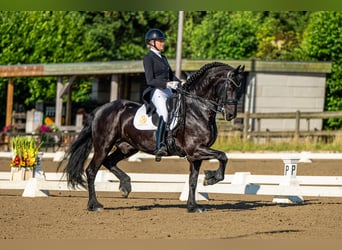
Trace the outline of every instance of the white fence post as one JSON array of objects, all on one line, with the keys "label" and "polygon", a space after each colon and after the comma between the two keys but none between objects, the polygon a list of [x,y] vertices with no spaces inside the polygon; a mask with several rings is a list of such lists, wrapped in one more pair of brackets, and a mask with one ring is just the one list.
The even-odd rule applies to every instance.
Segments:
[{"label": "white fence post", "polygon": [[[289,158],[291,159],[283,159],[284,165],[284,177],[283,181],[278,185],[284,187],[299,187],[299,183],[296,177],[297,175],[297,164],[299,161],[299,159],[293,159]],[[295,195],[293,196],[286,196],[278,195],[280,196],[276,196],[273,198],[273,202],[278,203],[300,203],[304,201],[303,197]]]},{"label": "white fence post", "polygon": [[43,152],[39,152],[38,154],[37,161],[37,165],[34,170],[34,174],[33,178],[30,178],[25,186],[24,191],[22,195],[24,197],[45,197],[49,196],[49,191],[47,190],[41,190],[39,187],[40,180],[41,181],[47,180],[46,179],[45,175],[41,167],[41,162],[43,154]]}]

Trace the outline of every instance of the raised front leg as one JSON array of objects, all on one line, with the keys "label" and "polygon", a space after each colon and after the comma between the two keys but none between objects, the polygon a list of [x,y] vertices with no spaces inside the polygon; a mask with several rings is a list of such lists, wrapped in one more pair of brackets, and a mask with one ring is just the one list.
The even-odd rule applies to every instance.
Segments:
[{"label": "raised front leg", "polygon": [[196,196],[196,190],[198,179],[199,172],[202,161],[203,160],[198,160],[192,161],[188,159],[188,160],[190,164],[189,186],[189,193],[188,197],[187,206],[188,212],[201,212],[205,211],[205,209],[197,204],[195,194]]},{"label": "raised front leg", "polygon": [[198,147],[194,152],[192,156],[188,156],[188,160],[191,161],[200,160],[204,160],[217,159],[219,162],[219,166],[217,170],[209,170],[205,171],[205,174],[204,185],[212,185],[224,179],[225,171],[226,166],[228,159],[225,153],[220,151],[205,147]]},{"label": "raised front leg", "polygon": [[216,151],[217,158],[219,162],[219,166],[217,170],[206,170],[205,173],[205,178],[203,182],[203,185],[212,185],[217,183],[218,182],[224,180],[225,170],[228,159],[225,153],[220,151]]}]

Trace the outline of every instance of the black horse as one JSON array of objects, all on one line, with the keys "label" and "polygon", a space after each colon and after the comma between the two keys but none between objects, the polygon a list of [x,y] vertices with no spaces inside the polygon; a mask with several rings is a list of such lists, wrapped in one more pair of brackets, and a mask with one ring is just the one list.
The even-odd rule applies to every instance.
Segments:
[{"label": "black horse", "polygon": [[[226,165],[228,160],[225,153],[211,148],[217,137],[216,116],[217,112],[222,112],[226,120],[231,120],[236,117],[238,100],[241,94],[241,83],[244,76],[244,66],[235,68],[223,63],[214,62],[205,65],[188,79],[177,92],[180,100],[180,122],[177,128],[168,134],[172,136],[175,150],[171,150],[170,154],[186,157],[190,165],[189,186],[189,192],[187,206],[188,212],[201,212],[205,210],[195,202],[195,194],[200,167],[203,160],[216,159],[220,162],[218,169],[205,171],[204,185],[212,185],[224,179]],[[117,166],[118,162],[140,151],[153,154],[155,150],[156,141],[155,130],[138,130],[133,125],[134,115],[141,104],[126,100],[115,100],[96,109],[90,114],[84,127],[77,138],[71,145],[67,155],[69,159],[65,168],[68,182],[74,189],[78,184],[89,189],[88,211],[96,211],[104,207],[96,198],[94,181],[99,168],[103,165],[119,179],[120,183],[119,189],[124,197],[128,197],[131,190],[131,181],[129,176]],[[84,164],[93,148],[94,155],[86,169],[86,181],[84,177]]]}]

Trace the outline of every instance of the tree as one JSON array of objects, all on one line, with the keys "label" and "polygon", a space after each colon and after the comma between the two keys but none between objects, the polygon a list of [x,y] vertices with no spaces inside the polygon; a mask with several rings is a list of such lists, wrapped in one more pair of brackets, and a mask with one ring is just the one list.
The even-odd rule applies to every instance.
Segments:
[{"label": "tree", "polygon": [[[84,38],[84,20],[78,12],[46,12],[27,11],[23,12],[0,12],[0,32],[1,36],[0,49],[0,63],[4,65],[27,64],[53,63],[70,62],[80,62],[90,60],[89,51],[92,49]],[[15,88],[15,98],[20,96],[20,100],[25,100],[25,105],[32,106],[37,101],[42,100],[55,99],[55,79],[40,78],[24,79],[19,78],[15,80],[15,85],[21,88]],[[2,81],[1,88],[4,89],[6,85],[6,81]],[[2,99],[6,100],[5,95]]]},{"label": "tree", "polygon": [[[313,13],[310,17],[308,25],[305,31],[302,47],[303,52],[307,60],[326,61],[332,62],[332,70],[331,75],[328,76],[327,80],[325,104],[325,110],[331,111],[342,110],[342,48],[342,12],[321,11]],[[338,129],[342,127],[342,119],[329,119],[325,125],[326,127],[332,129]]]},{"label": "tree", "polygon": [[[169,46],[166,52],[168,56],[175,56],[175,50],[177,25],[177,12],[150,11],[146,12],[123,12],[113,11],[91,12],[65,11],[26,11],[8,12],[0,12],[0,64],[5,65],[28,64],[60,63],[67,62],[81,62],[141,59],[146,52],[146,46],[144,40],[144,36],[148,29],[154,27],[162,29],[169,35]],[[28,108],[33,108],[36,102],[54,100],[56,88],[56,78],[16,78],[14,99],[18,100]],[[91,91],[91,81],[84,79],[77,79],[74,83],[72,100],[79,102],[89,99]],[[7,79],[0,79],[0,97],[1,101],[0,114],[4,117],[6,104],[6,93]]]},{"label": "tree", "polygon": [[244,59],[253,57],[256,53],[257,45],[256,34],[260,17],[260,14],[256,12],[244,11],[235,12],[217,11],[213,12],[208,12],[203,18],[200,24],[195,26],[192,32],[189,32],[191,36],[190,48],[192,49],[192,53],[188,56],[195,59],[200,58],[234,59]]},{"label": "tree", "polygon": [[[5,65],[28,64],[54,63],[71,62],[82,62],[100,58],[104,51],[97,49],[97,44],[90,40],[86,33],[85,18],[78,12],[25,11],[21,12],[0,12],[0,64]],[[32,108],[36,102],[45,100],[54,100],[55,96],[55,92],[56,80],[51,78],[17,78],[15,81],[15,89],[14,98],[27,106]],[[0,113],[4,116],[6,104],[6,93],[7,79],[1,79],[0,82],[1,96],[0,96],[2,104],[0,108]],[[88,83],[88,90],[92,86]]]},{"label": "tree", "polygon": [[[165,54],[169,58],[175,58],[177,45],[178,11],[137,11],[131,12],[109,11],[78,12],[74,11],[30,11],[14,12],[2,11],[0,15],[0,65],[104,61],[125,60],[141,60],[147,51],[144,36],[149,28],[158,28],[164,31],[168,37]],[[341,96],[342,92],[342,68],[341,12],[316,12],[312,13],[303,11],[262,12],[242,11],[193,11],[185,12],[183,42],[183,58],[198,59],[241,59],[258,58],[262,60],[304,60],[333,61],[333,67],[332,74],[328,76],[326,96],[326,110],[341,110],[342,106]],[[29,108],[33,108],[36,102],[54,100],[55,96],[56,78],[16,78],[14,100],[19,100]],[[90,95],[92,82],[88,79],[79,78],[74,82],[72,101],[77,102],[83,102],[90,99]],[[0,79],[0,114],[2,118],[5,113],[7,79]],[[329,127],[334,128],[342,128],[342,122],[336,121],[328,121]]]},{"label": "tree", "polygon": [[256,35],[258,42],[258,50],[255,57],[265,60],[273,59],[274,60],[301,60],[300,44],[302,40],[304,30],[306,26],[309,14],[308,12],[302,11],[286,11],[282,12],[263,12],[262,22],[260,23],[260,27]]},{"label": "tree", "polygon": [[162,30],[167,34],[168,40],[166,54],[175,56],[175,48],[177,32],[177,12],[165,11],[139,11],[131,12],[109,11],[105,11],[103,12],[84,12],[88,29],[87,36],[95,43],[99,45],[98,49],[106,50],[104,52],[98,60],[140,60],[146,52],[146,47],[144,39],[145,33],[151,28],[158,28]]}]

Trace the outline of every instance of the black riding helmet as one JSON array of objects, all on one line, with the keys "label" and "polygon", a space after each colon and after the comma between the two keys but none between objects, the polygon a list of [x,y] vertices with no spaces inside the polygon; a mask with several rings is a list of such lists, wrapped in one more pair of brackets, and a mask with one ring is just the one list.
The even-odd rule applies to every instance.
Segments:
[{"label": "black riding helmet", "polygon": [[166,36],[161,30],[157,29],[150,29],[145,35],[145,40],[146,44],[149,44],[149,41],[154,40],[166,40]]}]

